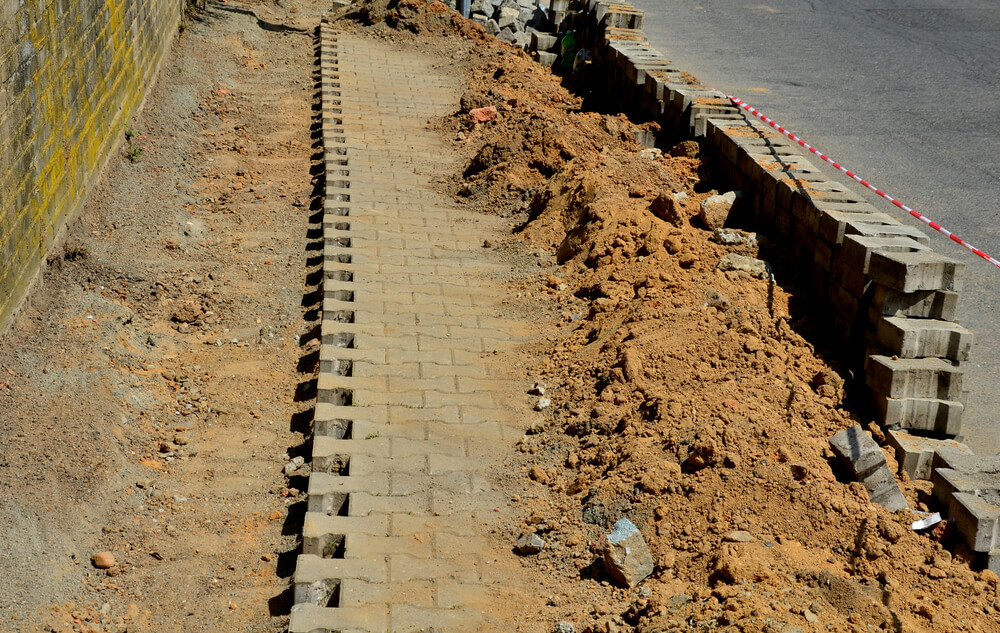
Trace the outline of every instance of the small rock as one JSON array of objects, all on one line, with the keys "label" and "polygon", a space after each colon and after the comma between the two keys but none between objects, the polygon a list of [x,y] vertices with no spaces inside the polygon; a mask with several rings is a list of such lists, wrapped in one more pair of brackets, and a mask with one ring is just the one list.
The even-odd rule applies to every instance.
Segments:
[{"label": "small rock", "polygon": [[533,480],[538,482],[544,484],[548,483],[549,479],[548,473],[541,467],[536,465],[532,467],[529,471],[529,477]]},{"label": "small rock", "polygon": [[709,288],[705,293],[706,299],[706,306],[725,309],[730,305],[730,300],[728,296],[714,289]]},{"label": "small rock", "polygon": [[739,195],[738,192],[732,191],[725,194],[711,196],[703,201],[700,206],[699,217],[708,229],[712,230],[723,227],[730,215],[733,206]]},{"label": "small rock", "polygon": [[680,593],[682,594],[676,594],[668,598],[667,602],[668,606],[673,607],[679,607],[692,602],[693,598],[691,595]]},{"label": "small rock", "polygon": [[693,267],[700,262],[700,258],[695,254],[690,253],[682,255],[678,260],[678,263],[682,269],[688,269]]},{"label": "small rock", "polygon": [[544,548],[545,542],[538,534],[534,533],[522,535],[517,541],[515,551],[521,555],[531,555],[538,554]]},{"label": "small rock", "polygon": [[540,421],[535,421],[530,424],[526,430],[526,435],[536,435],[544,432],[546,427],[544,422]]},{"label": "small rock", "polygon": [[185,435],[181,434],[174,435],[173,441],[176,445],[181,446],[186,446],[189,442],[189,438]]},{"label": "small rock", "polygon": [[576,628],[572,623],[565,621],[559,621],[553,626],[552,633],[576,633]]},{"label": "small rock", "polygon": [[492,248],[494,244],[491,240],[487,239],[483,241],[483,248]]},{"label": "small rock", "polygon": [[654,160],[662,156],[662,151],[658,148],[645,148],[639,152],[639,157],[646,160]]},{"label": "small rock", "polygon": [[667,222],[675,226],[680,227],[686,223],[687,217],[684,211],[684,206],[689,202],[689,198],[685,192],[670,193],[662,192],[651,202],[650,210],[654,215]]},{"label": "small rock", "polygon": [[116,560],[111,551],[103,551],[92,556],[92,562],[95,567],[99,569],[110,569],[116,565]]},{"label": "small rock", "polygon": [[745,232],[730,229],[716,228],[713,232],[711,240],[719,244],[729,246],[740,245],[744,244],[752,247],[757,245],[757,235],[754,233],[743,233]]},{"label": "small rock", "polygon": [[806,620],[810,623],[817,623],[819,619],[817,615],[808,609],[804,609],[802,614]]},{"label": "small rock", "polygon": [[159,443],[159,453],[170,453],[175,452],[179,450],[179,446],[173,442],[164,441]]},{"label": "small rock", "polygon": [[729,271],[737,271],[744,272],[755,278],[766,279],[770,278],[770,265],[761,260],[733,253],[728,253],[720,259],[716,269],[724,272]]},{"label": "small rock", "polygon": [[793,478],[799,481],[806,479],[811,471],[807,463],[798,462],[789,465]]},{"label": "small rock", "polygon": [[607,572],[612,579],[626,587],[630,588],[635,586],[653,572],[654,564],[646,542],[638,529],[630,520],[622,518],[615,523],[614,531],[606,536],[602,545],[601,552]]},{"label": "small rock", "polygon": [[531,395],[543,396],[546,392],[546,388],[544,384],[536,382],[537,383],[533,383],[528,393]]},{"label": "small rock", "polygon": [[302,456],[297,456],[291,460],[286,464],[283,471],[287,474],[294,472],[300,468],[306,462]]},{"label": "small rock", "polygon": [[754,536],[745,531],[733,531],[728,533],[724,536],[724,540],[728,542],[743,542],[741,543],[751,542],[755,540]]},{"label": "small rock", "polygon": [[269,562],[273,560],[273,555],[269,553],[266,553],[261,555],[261,560],[264,562]]},{"label": "small rock", "polygon": [[477,108],[470,111],[470,116],[475,123],[481,123],[491,121],[497,118],[498,114],[497,108],[494,105],[481,108]]},{"label": "small rock", "polygon": [[540,411],[545,409],[549,407],[551,403],[550,399],[542,397],[538,400],[535,406],[535,410]]},{"label": "small rock", "polygon": [[692,140],[688,140],[680,143],[670,150],[669,155],[673,157],[684,157],[693,158],[698,156],[700,149],[698,142]]}]

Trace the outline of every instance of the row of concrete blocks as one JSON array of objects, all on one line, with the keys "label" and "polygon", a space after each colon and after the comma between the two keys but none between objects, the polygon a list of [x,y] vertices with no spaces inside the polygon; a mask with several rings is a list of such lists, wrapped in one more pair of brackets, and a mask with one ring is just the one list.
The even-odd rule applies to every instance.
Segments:
[{"label": "row of concrete blocks", "polygon": [[871,389],[874,408],[883,424],[955,435],[960,432],[964,398],[960,363],[968,360],[973,334],[954,321],[964,265],[930,250],[925,234],[903,224],[854,195],[839,183],[831,182],[797,151],[794,145],[761,125],[733,117],[706,120],[706,139],[725,177],[744,192],[744,210],[787,240],[808,275],[822,312],[833,315],[832,330],[852,365],[864,371],[866,385]]},{"label": "row of concrete blocks", "polygon": [[896,220],[850,192],[843,184],[830,181],[802,155],[798,145],[766,126],[748,118],[723,93],[695,83],[650,45],[640,30],[620,27],[608,17],[633,11],[628,5],[613,5],[603,0],[589,0],[584,13],[584,45],[591,47],[595,64],[604,70],[608,93],[620,109],[639,113],[657,121],[677,137],[702,138],[730,186],[743,192],[742,206],[759,223],[772,227],[806,266],[821,313],[833,315],[832,330],[855,369],[864,371],[881,423],[954,435],[960,430],[963,405],[960,363],[968,359],[972,333],[955,323],[955,307],[964,265],[930,250],[927,235]]},{"label": "row of concrete blocks", "polygon": [[342,609],[342,603],[351,603],[349,594],[366,591],[369,562],[359,551],[365,549],[364,536],[379,533],[366,530],[366,518],[353,518],[350,511],[353,494],[379,489],[372,478],[357,475],[360,461],[351,457],[358,449],[354,436],[356,425],[350,410],[353,394],[350,384],[353,362],[352,350],[355,333],[350,285],[353,280],[350,228],[350,172],[344,132],[338,115],[341,111],[336,35],[330,24],[324,21],[320,30],[320,65],[322,92],[322,132],[327,175],[327,189],[324,210],[324,278],[335,280],[342,286],[329,296],[325,294],[320,353],[320,372],[313,426],[313,447],[308,488],[308,505],[303,530],[303,549],[297,560],[293,580],[293,606],[288,630],[292,633],[313,633],[330,630],[331,622],[346,630],[364,630],[370,628],[365,609]]},{"label": "row of concrete blocks", "polygon": [[822,312],[833,315],[832,329],[852,365],[863,369],[881,423],[954,435],[960,432],[963,401],[960,363],[968,359],[973,334],[955,322],[955,308],[962,281],[963,264],[930,250],[926,235],[887,216],[837,183],[828,181],[810,162],[795,154],[795,146],[758,125],[733,119],[707,119],[706,137],[726,177],[745,192],[745,209],[788,241],[808,275]]},{"label": "row of concrete blocks", "polygon": [[965,445],[955,441],[911,435],[902,431],[889,431],[887,438],[889,444],[895,451],[901,472],[906,472],[911,479],[932,480],[935,500],[971,550],[984,556],[987,568],[1000,574],[1000,456],[977,456]]}]

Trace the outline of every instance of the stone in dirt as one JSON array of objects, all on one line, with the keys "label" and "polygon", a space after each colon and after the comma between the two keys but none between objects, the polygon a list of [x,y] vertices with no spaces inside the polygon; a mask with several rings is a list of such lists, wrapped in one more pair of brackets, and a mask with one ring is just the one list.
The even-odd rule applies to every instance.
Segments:
[{"label": "stone in dirt", "polygon": [[105,551],[93,555],[92,562],[95,567],[99,569],[112,569],[116,564],[116,560],[111,551]]},{"label": "stone in dirt", "polygon": [[684,205],[690,200],[685,192],[670,193],[662,192],[651,203],[650,210],[655,216],[677,227],[682,227],[686,222],[687,218],[684,212]]},{"label": "stone in dirt", "polygon": [[564,621],[559,621],[561,622],[556,622],[552,629],[552,633],[576,633],[576,628],[572,623]]},{"label": "stone in dirt", "polygon": [[735,271],[744,272],[755,278],[766,279],[770,276],[769,265],[762,260],[733,253],[728,253],[720,259],[716,269],[724,272],[729,271]]},{"label": "stone in dirt", "polygon": [[669,151],[669,155],[673,157],[682,157],[693,158],[697,157],[700,151],[700,147],[697,141],[690,140],[684,141],[675,146]]},{"label": "stone in dirt", "polygon": [[474,123],[481,123],[494,120],[497,116],[498,112],[495,106],[488,106],[486,107],[473,109],[469,113]]},{"label": "stone in dirt", "polygon": [[612,533],[607,535],[602,545],[601,552],[608,575],[616,582],[628,588],[634,587],[653,572],[654,564],[646,542],[638,528],[629,520],[624,518],[616,522]]},{"label": "stone in dirt", "polygon": [[712,230],[723,227],[729,217],[735,202],[739,196],[738,192],[732,191],[725,194],[714,195],[702,201],[700,206],[699,217],[708,229]]},{"label": "stone in dirt", "polygon": [[724,245],[731,246],[745,244],[752,247],[757,245],[757,235],[754,233],[746,233],[737,230],[716,228],[713,232],[712,241]]},{"label": "stone in dirt", "polygon": [[728,533],[724,536],[724,540],[728,542],[751,542],[756,539],[749,532],[743,531],[734,531]]},{"label": "stone in dirt", "polygon": [[538,554],[544,548],[545,542],[538,534],[534,533],[522,535],[517,541],[515,551],[521,555],[531,555]]}]

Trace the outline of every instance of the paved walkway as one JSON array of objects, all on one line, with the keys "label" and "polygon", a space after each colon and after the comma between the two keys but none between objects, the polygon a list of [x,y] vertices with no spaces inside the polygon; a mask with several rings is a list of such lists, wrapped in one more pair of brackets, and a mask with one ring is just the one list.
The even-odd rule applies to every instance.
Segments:
[{"label": "paved walkway", "polygon": [[503,292],[488,281],[502,267],[487,262],[481,218],[459,209],[433,189],[429,179],[452,154],[426,126],[428,119],[455,110],[461,86],[422,58],[390,56],[384,44],[338,34],[327,23],[322,26],[323,128],[327,168],[327,198],[324,223],[326,280],[318,399],[303,552],[297,562],[291,632],[344,631],[485,631],[502,626],[489,613],[518,594],[510,585],[510,552],[493,551],[484,535],[503,501],[489,487],[489,469],[522,432],[509,426],[511,413],[500,395],[512,385],[490,377],[483,353],[509,346],[508,324],[496,318]]}]

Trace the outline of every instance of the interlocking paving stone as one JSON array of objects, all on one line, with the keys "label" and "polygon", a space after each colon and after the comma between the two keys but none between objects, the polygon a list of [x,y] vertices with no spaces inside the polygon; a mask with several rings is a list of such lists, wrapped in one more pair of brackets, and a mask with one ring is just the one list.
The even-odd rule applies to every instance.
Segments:
[{"label": "interlocking paving stone", "polygon": [[426,127],[428,119],[454,111],[461,87],[425,59],[389,53],[384,44],[338,33],[326,22],[321,27],[322,118],[328,194],[324,207],[324,290],[322,336],[308,507],[294,581],[295,600],[289,630],[293,633],[340,631],[409,631],[431,626],[450,631],[480,631],[495,628],[483,605],[504,603],[515,590],[494,563],[482,516],[503,502],[490,485],[490,471],[503,445],[521,437],[503,396],[515,385],[508,379],[493,379],[484,355],[524,341],[513,324],[498,316],[505,292],[489,280],[509,269],[488,260],[481,247],[489,224],[435,191],[432,176],[451,151]]}]

